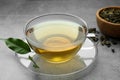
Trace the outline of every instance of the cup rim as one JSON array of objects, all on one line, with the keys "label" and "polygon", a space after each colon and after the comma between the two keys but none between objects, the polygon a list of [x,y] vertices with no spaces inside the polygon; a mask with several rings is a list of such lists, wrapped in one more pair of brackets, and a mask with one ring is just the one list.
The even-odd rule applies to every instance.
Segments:
[{"label": "cup rim", "polygon": [[[79,20],[79,21],[82,21],[85,26],[86,30],[85,30],[85,39],[83,40],[83,43],[87,37],[87,34],[88,34],[88,26],[85,20],[85,21],[81,17],[78,17],[78,16],[69,13],[47,13],[47,14],[42,14],[42,15],[35,17],[29,20],[25,26],[23,30],[25,38],[28,39],[34,43],[37,44],[38,43],[32,40],[30,38],[26,36],[26,31],[28,30],[26,29],[29,26],[30,23],[35,20],[41,17],[44,17],[44,16],[49,16],[49,15],[66,15],[67,16],[73,17]],[[75,45],[79,43],[79,40],[76,41],[72,43],[72,45]],[[71,44],[67,44],[63,46],[62,47],[67,47],[67,46],[70,46]],[[61,47],[61,46],[60,47]]]}]

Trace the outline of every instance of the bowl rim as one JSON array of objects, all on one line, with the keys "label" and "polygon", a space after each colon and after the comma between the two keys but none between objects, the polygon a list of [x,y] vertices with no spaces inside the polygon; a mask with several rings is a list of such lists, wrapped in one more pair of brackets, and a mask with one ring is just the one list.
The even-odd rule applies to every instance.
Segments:
[{"label": "bowl rim", "polygon": [[97,10],[96,15],[97,18],[104,22],[108,24],[119,26],[120,26],[120,23],[113,23],[106,20],[99,16],[99,13],[103,10],[109,8],[116,8],[120,9],[120,6],[107,6],[109,7],[104,7]]}]

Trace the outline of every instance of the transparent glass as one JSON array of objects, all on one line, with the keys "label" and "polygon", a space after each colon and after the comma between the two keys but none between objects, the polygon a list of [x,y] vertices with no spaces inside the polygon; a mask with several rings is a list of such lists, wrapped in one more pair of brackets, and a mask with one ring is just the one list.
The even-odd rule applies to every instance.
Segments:
[{"label": "transparent glass", "polygon": [[81,48],[86,38],[87,32],[88,30],[86,22],[82,19],[76,16],[69,14],[47,14],[35,18],[30,21],[29,21],[24,30],[25,36],[27,41],[35,53],[39,55],[41,60],[42,59],[45,60],[51,63],[60,63],[68,61],[72,59],[78,52]]}]

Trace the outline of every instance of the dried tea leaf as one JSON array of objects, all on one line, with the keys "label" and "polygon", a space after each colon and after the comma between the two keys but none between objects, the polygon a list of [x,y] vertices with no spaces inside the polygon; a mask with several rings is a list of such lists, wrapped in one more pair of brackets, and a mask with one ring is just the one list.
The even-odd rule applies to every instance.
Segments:
[{"label": "dried tea leaf", "polygon": [[117,42],[112,40],[113,41],[111,41],[113,45],[117,45]]},{"label": "dried tea leaf", "polygon": [[103,10],[100,12],[100,17],[101,17],[107,21],[114,23],[119,23],[120,25],[120,9],[116,8],[107,8]]},{"label": "dried tea leaf", "polygon": [[111,49],[112,52],[115,53],[115,49]]},{"label": "dried tea leaf", "polygon": [[88,33],[96,33],[96,28],[90,28],[88,31]]}]

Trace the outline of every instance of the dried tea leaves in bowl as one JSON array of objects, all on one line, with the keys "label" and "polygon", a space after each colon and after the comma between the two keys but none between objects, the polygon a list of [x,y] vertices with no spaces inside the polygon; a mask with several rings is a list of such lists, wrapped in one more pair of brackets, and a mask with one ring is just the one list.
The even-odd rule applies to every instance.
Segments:
[{"label": "dried tea leaves in bowl", "polygon": [[107,8],[103,10],[98,14],[100,14],[100,18],[101,17],[107,21],[114,23],[120,24],[120,9],[118,8]]}]

